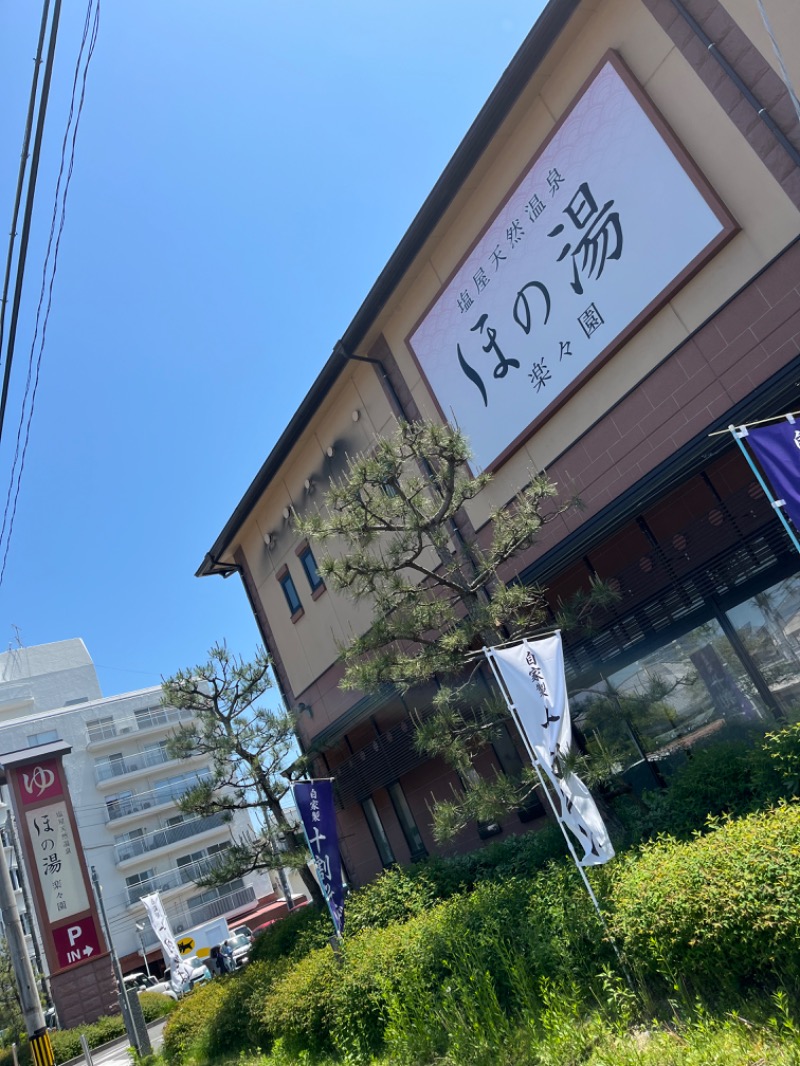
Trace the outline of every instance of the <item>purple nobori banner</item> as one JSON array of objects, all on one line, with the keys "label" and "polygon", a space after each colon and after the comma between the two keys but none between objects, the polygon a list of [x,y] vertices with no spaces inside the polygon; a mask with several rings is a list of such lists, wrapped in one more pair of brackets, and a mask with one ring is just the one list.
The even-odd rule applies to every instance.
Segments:
[{"label": "purple nobori banner", "polygon": [[292,787],[295,803],[302,822],[309,848],[315,863],[319,882],[328,906],[337,935],[341,936],[344,928],[344,894],[333,797],[333,785],[330,779],[293,782]]},{"label": "purple nobori banner", "polygon": [[746,439],[754,452],[772,489],[775,499],[785,500],[785,509],[796,530],[800,531],[800,424],[788,421],[749,429]]}]

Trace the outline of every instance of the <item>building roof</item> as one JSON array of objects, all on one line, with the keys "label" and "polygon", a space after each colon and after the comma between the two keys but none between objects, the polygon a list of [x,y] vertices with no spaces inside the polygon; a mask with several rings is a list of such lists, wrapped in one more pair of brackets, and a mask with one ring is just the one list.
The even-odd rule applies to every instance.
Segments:
[{"label": "building roof", "polygon": [[349,356],[362,341],[514,105],[536,69],[548,52],[579,4],[579,0],[550,0],[499,81],[392,255],[307,394],[196,572],[197,577],[231,573],[232,566],[219,561],[230,546],[241,526],[287,457],[347,363]]}]

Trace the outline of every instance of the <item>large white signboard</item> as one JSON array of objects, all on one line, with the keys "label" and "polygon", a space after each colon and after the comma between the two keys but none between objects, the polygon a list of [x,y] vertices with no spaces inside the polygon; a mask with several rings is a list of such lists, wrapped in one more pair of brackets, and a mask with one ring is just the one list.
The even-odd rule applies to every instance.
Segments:
[{"label": "large white signboard", "polygon": [[48,919],[53,923],[89,909],[89,903],[84,882],[81,863],[73,835],[66,802],[62,800],[26,812],[29,833]]},{"label": "large white signboard", "polygon": [[520,443],[547,411],[551,412],[735,231],[735,226],[615,56],[607,58],[486,229],[409,336],[409,345],[444,417],[461,428],[469,438],[478,469],[498,464]]}]

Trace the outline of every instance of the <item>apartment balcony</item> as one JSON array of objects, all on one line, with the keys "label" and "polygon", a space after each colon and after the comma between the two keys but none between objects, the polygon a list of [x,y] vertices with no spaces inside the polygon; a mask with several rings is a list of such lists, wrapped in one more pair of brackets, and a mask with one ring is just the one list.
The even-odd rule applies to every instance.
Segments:
[{"label": "apartment balcony", "polygon": [[[173,805],[188,791],[191,786],[184,781],[179,787],[163,787],[139,793],[106,801],[107,815],[107,823],[116,822],[129,816],[149,812],[158,807]],[[196,774],[198,784],[212,776],[210,770]]]},{"label": "apartment balcony", "polygon": [[128,906],[138,903],[142,896],[156,892],[163,893],[189,886],[194,886],[197,880],[210,872],[219,861],[219,856],[209,856],[200,860],[155,875],[134,885],[127,888]]},{"label": "apartment balcony", "polygon": [[173,760],[169,754],[163,749],[159,748],[143,752],[127,755],[113,756],[95,763],[95,774],[97,783],[100,784],[128,774],[146,771],[151,768]]},{"label": "apartment balcony", "polygon": [[148,708],[133,715],[87,725],[86,734],[88,751],[96,750],[121,738],[136,736],[170,728],[192,720],[194,716],[192,711],[166,707],[164,708]]},{"label": "apartment balcony", "polygon": [[115,860],[118,865],[137,857],[169,846],[180,841],[191,838],[215,829],[226,827],[229,822],[220,814],[188,819],[174,826],[156,830],[128,841],[121,842],[115,845]]}]

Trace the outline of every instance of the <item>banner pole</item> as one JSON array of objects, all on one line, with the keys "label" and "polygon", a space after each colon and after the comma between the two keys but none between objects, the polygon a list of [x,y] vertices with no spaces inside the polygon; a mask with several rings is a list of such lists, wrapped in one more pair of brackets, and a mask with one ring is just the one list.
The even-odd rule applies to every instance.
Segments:
[{"label": "banner pole", "polygon": [[[518,717],[516,706],[509,696],[505,696],[507,706],[511,714],[521,738],[530,758],[540,784],[547,798],[554,816],[561,830],[572,858],[585,886],[603,927],[608,931],[605,921],[600,910],[599,903],[577,856],[573,842],[556,806],[555,802],[550,790],[546,785],[538,759],[531,745]],[[505,688],[502,684],[501,677],[491,654],[491,649],[483,649],[496,679],[505,695]]]},{"label": "banner pole", "polygon": [[519,718],[516,706],[503,682],[490,648],[484,647],[483,651],[489,663],[521,738],[530,758],[541,787],[547,798],[556,821],[561,830],[573,861],[596,912],[599,921],[614,951],[628,986],[634,991],[633,982],[616,941],[611,934],[587,875],[577,856],[573,842],[557,808],[552,794],[545,781],[539,761],[531,745]]},{"label": "banner pole", "polygon": [[800,554],[800,544],[785,515],[782,506],[776,501],[762,476],[744,445],[743,438],[749,434],[746,426],[738,427],[730,425],[728,429],[736,442],[758,483],[766,495],[782,524],[796,551]]}]

